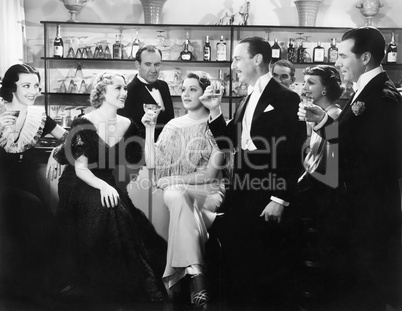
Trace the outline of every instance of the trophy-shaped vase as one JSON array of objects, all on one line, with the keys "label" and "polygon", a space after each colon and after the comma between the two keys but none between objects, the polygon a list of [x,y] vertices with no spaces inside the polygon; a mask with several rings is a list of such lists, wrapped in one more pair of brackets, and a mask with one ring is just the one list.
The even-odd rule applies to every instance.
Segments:
[{"label": "trophy-shaped vase", "polygon": [[366,22],[365,25],[368,26],[372,26],[373,24],[373,20],[374,16],[378,14],[379,10],[383,5],[384,4],[381,4],[379,0],[363,0],[363,2],[358,5],[356,5],[356,8],[360,9],[361,14],[366,18]]},{"label": "trophy-shaped vase", "polygon": [[76,16],[81,10],[85,5],[88,0],[59,0],[62,1],[64,5],[67,9],[71,15],[70,21],[69,19],[68,22],[78,22],[78,20],[76,20]]}]

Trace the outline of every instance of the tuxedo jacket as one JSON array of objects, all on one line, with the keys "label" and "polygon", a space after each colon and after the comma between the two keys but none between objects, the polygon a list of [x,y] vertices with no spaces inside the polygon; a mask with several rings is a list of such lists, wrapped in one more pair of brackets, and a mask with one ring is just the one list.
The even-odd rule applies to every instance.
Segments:
[{"label": "tuxedo jacket", "polygon": [[[339,152],[339,185],[343,190],[352,191],[369,187],[374,188],[382,184],[397,180],[402,174],[402,101],[401,96],[384,71],[372,79],[354,100],[350,99],[339,116],[335,121],[329,117],[327,125],[334,123],[338,130],[338,135],[333,138],[327,138],[331,143],[338,144]],[[319,133],[323,138],[328,134],[324,126]]]},{"label": "tuxedo jacket", "polygon": [[[263,91],[255,109],[252,119],[250,135],[257,150],[253,151],[244,151],[241,147],[241,141],[242,123],[249,96],[245,97],[238,105],[233,118],[227,125],[222,115],[208,124],[221,150],[234,151],[233,175],[231,187],[236,198],[242,197],[243,207],[247,209],[247,205],[252,205],[256,213],[260,213],[270,201],[271,195],[290,202],[302,167],[302,146],[306,138],[306,129],[305,122],[299,122],[297,113],[300,100],[298,95],[272,78]],[[283,180],[287,186],[282,187],[277,184]],[[241,204],[239,200],[235,199],[231,204]],[[234,195],[229,191],[227,195]]]},{"label": "tuxedo jacket", "polygon": [[[373,308],[374,301],[383,307],[387,303],[392,304],[393,300],[400,300],[401,278],[401,204],[399,182],[402,160],[402,98],[384,71],[373,78],[364,88],[355,99],[348,102],[336,120],[329,119],[326,126],[318,132],[323,137],[329,136],[328,125],[335,126],[339,133],[333,138],[326,139],[340,151],[331,155],[338,158],[339,184],[337,188],[325,192],[325,198],[319,193],[314,194],[322,197],[319,209],[330,215],[322,224],[330,234],[325,243],[330,243],[337,257],[332,261],[340,266],[331,268],[337,271],[347,271],[347,277],[350,288],[343,287],[356,300],[360,296],[362,311],[365,307],[364,303],[370,303]],[[343,303],[348,306],[349,301]]]},{"label": "tuxedo jacket", "polygon": [[[134,79],[128,84],[128,93],[124,108],[117,112],[121,115],[133,119],[140,129],[143,136],[146,128],[144,126],[141,122],[141,119],[144,114],[143,104],[146,103],[151,104],[156,103],[154,99],[147,89],[144,83],[141,82],[136,75]],[[166,110],[162,110],[158,116],[155,134],[155,140],[158,137],[164,125],[175,116],[171,97],[167,83],[162,80],[157,80],[155,83],[157,84]]]}]

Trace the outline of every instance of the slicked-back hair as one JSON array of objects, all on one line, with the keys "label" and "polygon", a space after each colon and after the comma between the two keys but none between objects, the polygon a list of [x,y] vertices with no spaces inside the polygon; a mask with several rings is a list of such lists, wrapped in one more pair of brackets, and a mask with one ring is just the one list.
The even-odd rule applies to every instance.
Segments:
[{"label": "slicked-back hair", "polygon": [[143,51],[147,51],[153,53],[159,53],[162,59],[162,54],[161,50],[152,45],[147,45],[145,46],[144,46],[137,51],[135,58],[140,64],[142,60],[141,56]]},{"label": "slicked-back hair", "polygon": [[264,39],[260,37],[254,36],[255,37],[250,37],[242,39],[239,43],[248,43],[248,53],[249,53],[251,57],[253,57],[258,54],[261,54],[263,58],[263,63],[267,65],[269,65],[271,61],[272,57],[272,50],[270,45],[269,42]]},{"label": "slicked-back hair", "polygon": [[385,45],[386,47],[385,39],[383,35],[377,28],[369,26],[364,26],[366,27],[355,28],[347,31],[342,37],[342,41],[350,39],[354,40],[354,45],[351,51],[359,57],[366,52],[370,52],[374,60],[375,64],[379,65],[383,59],[385,54]]}]

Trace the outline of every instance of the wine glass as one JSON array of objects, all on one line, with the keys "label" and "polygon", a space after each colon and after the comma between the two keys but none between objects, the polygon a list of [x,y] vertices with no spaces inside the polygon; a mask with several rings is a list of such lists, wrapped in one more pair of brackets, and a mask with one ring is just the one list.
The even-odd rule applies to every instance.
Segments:
[{"label": "wine glass", "polygon": [[66,46],[69,47],[68,50],[66,58],[73,58],[75,57],[74,44],[74,37],[72,36],[67,36],[65,42],[66,42]]},{"label": "wine glass", "polygon": [[156,124],[156,119],[161,109],[161,107],[159,105],[155,104],[145,104],[144,102],[143,106],[145,114],[146,112],[151,111],[154,113],[154,118],[153,116],[152,120],[148,123],[152,126]]}]

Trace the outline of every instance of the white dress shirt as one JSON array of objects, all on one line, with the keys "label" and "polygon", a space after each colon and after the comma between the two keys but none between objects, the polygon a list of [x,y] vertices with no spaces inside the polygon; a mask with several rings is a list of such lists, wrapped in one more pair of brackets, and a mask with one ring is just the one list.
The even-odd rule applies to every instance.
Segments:
[{"label": "white dress shirt", "polygon": [[259,77],[254,86],[255,87],[249,87],[249,94],[251,93],[249,100],[247,104],[246,108],[242,122],[242,126],[241,145],[242,149],[245,150],[253,151],[257,149],[252,140],[250,132],[252,123],[253,116],[258,102],[260,98],[262,93],[272,77],[271,72]]},{"label": "white dress shirt", "polygon": [[[162,97],[160,92],[159,89],[157,89],[153,88],[151,92],[148,88],[146,88],[147,90],[151,95],[154,99],[156,103],[164,109],[164,105]],[[143,83],[145,84],[149,84],[149,82],[148,82],[144,79],[138,75],[137,74],[138,79]]]}]

